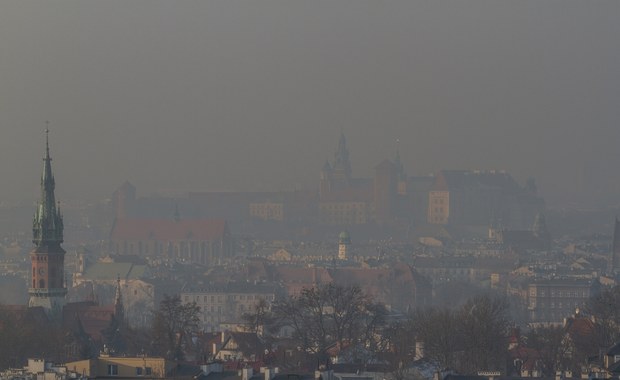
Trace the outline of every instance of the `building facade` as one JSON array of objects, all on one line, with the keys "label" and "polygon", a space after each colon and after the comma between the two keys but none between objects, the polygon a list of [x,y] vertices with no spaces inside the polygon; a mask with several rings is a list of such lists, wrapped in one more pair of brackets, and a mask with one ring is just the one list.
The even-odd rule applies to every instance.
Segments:
[{"label": "building facade", "polygon": [[537,323],[548,324],[553,323],[557,324],[561,323],[563,319],[573,314],[576,309],[583,307],[588,299],[598,291],[598,282],[594,280],[556,279],[551,279],[547,280],[536,280],[528,285],[528,306],[529,318],[531,323]]},{"label": "building facade", "polygon": [[275,286],[268,284],[240,283],[230,283],[222,286],[213,286],[206,288],[186,291],[181,293],[181,299],[184,304],[195,302],[200,309],[200,317],[203,331],[212,332],[221,330],[221,325],[226,324],[238,324],[243,322],[242,316],[247,313],[251,313],[255,311],[257,305],[262,304],[269,309],[277,294]]},{"label": "building facade", "polygon": [[225,220],[195,219],[176,219],[117,219],[111,232],[110,249],[114,252],[125,255],[134,255],[163,258],[204,265],[211,265],[219,263],[224,259],[232,257],[234,247],[233,240]]}]

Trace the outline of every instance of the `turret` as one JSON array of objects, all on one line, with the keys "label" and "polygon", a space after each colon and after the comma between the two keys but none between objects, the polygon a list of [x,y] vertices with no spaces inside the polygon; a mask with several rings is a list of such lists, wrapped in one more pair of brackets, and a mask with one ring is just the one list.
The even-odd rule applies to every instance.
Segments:
[{"label": "turret", "polygon": [[334,162],[332,166],[333,172],[334,179],[348,181],[351,176],[351,165],[349,159],[349,153],[346,144],[346,138],[342,132],[339,140],[337,149],[334,156]]}]

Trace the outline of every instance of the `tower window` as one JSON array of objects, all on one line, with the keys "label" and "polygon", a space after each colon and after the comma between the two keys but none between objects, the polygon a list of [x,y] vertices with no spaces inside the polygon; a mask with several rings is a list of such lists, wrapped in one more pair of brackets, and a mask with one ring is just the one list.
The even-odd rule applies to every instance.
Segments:
[{"label": "tower window", "polygon": [[39,282],[39,288],[45,288],[45,281],[44,279],[40,279]]}]

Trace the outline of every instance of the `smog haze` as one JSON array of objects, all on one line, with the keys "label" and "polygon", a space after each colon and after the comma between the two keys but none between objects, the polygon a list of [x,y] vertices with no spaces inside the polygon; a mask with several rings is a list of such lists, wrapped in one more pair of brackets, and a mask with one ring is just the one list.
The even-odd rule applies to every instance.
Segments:
[{"label": "smog haze", "polygon": [[354,176],[371,177],[374,166],[399,152],[408,175],[421,175],[444,169],[505,169],[522,183],[532,176],[549,206],[616,206],[620,200],[620,148],[620,51],[618,47],[620,2],[616,1],[274,1],[4,1],[0,2],[0,170],[4,179],[0,198],[10,200],[37,199],[46,123],[49,119],[51,149],[59,199],[99,199],[108,196],[127,179],[142,193],[230,190],[285,190],[315,186],[324,161],[332,158],[341,132],[346,134]]}]

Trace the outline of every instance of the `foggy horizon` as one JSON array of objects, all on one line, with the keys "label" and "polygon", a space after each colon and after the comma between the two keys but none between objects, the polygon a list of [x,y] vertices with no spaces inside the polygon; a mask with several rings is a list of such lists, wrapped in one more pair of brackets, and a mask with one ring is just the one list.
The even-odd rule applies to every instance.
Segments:
[{"label": "foggy horizon", "polygon": [[407,176],[426,175],[444,169],[506,170],[522,185],[532,176],[549,207],[614,207],[620,203],[619,149],[620,133],[620,52],[616,47],[620,2],[539,1],[472,1],[463,2],[281,1],[241,2],[90,1],[32,2],[8,1],[0,3],[0,122],[2,129],[0,168],[4,181],[1,200],[37,200],[47,119],[50,123],[50,146],[58,200],[106,198],[126,180],[135,185],[139,195],[195,191],[274,191],[316,186],[324,160],[332,160],[341,131],[346,135],[354,177],[372,177],[375,165],[399,151]]}]

